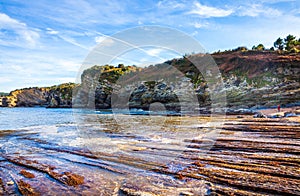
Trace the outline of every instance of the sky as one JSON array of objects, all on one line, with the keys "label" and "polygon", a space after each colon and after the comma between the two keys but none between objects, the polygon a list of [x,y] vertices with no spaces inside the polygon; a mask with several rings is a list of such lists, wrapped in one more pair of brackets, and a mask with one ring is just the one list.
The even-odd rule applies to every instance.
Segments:
[{"label": "sky", "polygon": [[[285,37],[290,34],[300,37],[300,0],[190,0],[163,0],[159,1],[147,0],[50,0],[25,1],[21,0],[0,0],[0,92],[8,92],[15,89],[37,86],[46,86],[75,81],[83,61],[97,45],[106,44],[112,39],[106,39],[127,29],[150,25],[172,28],[190,36],[200,43],[207,52],[211,52],[245,46],[249,48],[260,43],[270,48],[278,37]],[[154,47],[124,55],[116,63],[123,59],[126,65],[134,64],[140,66],[183,55]]]}]

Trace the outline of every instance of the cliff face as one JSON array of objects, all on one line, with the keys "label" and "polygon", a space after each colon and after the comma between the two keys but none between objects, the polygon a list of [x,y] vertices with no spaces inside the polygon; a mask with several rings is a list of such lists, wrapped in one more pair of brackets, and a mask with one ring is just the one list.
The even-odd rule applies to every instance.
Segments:
[{"label": "cliff face", "polygon": [[221,53],[212,55],[219,67],[224,77],[228,78],[228,75],[235,75],[239,77],[243,77],[247,79],[247,81],[256,82],[254,85],[256,87],[261,87],[267,85],[274,84],[280,80],[285,81],[300,81],[299,75],[300,71],[300,53],[290,54],[278,54],[277,52],[259,51],[249,51],[247,52],[241,52]]},{"label": "cliff face", "polygon": [[265,52],[250,51],[246,52],[225,53],[212,55],[216,62],[218,64],[223,76],[227,98],[228,107],[267,107],[279,104],[283,104],[283,105],[299,103],[300,101],[300,54],[279,54],[275,52]]},{"label": "cliff face", "polygon": [[[101,68],[94,67],[87,71],[83,75],[81,92],[77,94],[81,97],[79,106],[101,108],[112,108],[111,101],[115,103],[114,107],[120,108],[127,107],[148,110],[152,103],[158,102],[164,105],[165,109],[178,112],[181,105],[191,105],[191,97],[187,94],[196,94],[198,103],[198,107],[203,108],[209,108],[211,104],[211,94],[212,88],[200,72],[189,59],[198,58],[203,58],[203,55],[193,55],[179,59],[175,59],[167,61],[163,64],[148,67],[143,69],[138,72],[129,72],[115,75],[114,80],[108,80],[107,73],[98,70]],[[274,106],[278,104],[286,105],[289,104],[299,104],[300,98],[300,54],[278,54],[277,52],[257,51],[247,51],[245,52],[238,51],[234,52],[218,53],[212,55],[220,70],[224,84],[223,88],[218,90],[226,93],[227,102],[227,106],[233,108],[254,108]],[[120,90],[117,93],[117,99],[112,100],[113,89],[116,84]],[[185,78],[180,77],[176,72],[180,72]],[[95,78],[95,70],[99,74]],[[137,80],[141,83],[136,84]],[[188,91],[192,88],[193,92]],[[117,84],[114,83],[118,80]]]},{"label": "cliff face", "polygon": [[84,71],[81,76],[81,81],[82,81],[81,85],[74,89],[73,94],[73,107],[85,108],[89,108],[106,109],[111,108],[111,96],[113,89],[114,84],[116,83],[120,76],[126,75],[130,75],[131,73],[140,71],[143,69],[133,66],[125,66],[121,64],[116,67],[108,65],[102,66],[94,66]]},{"label": "cliff face", "polygon": [[7,102],[9,107],[25,107],[37,105],[45,105],[47,101],[46,99],[45,92],[46,94],[46,89],[40,88],[27,88],[29,89],[16,90],[11,92],[9,96],[7,96]]},{"label": "cliff face", "polygon": [[13,91],[7,96],[2,97],[0,102],[0,106],[5,107],[31,107],[35,106],[54,107],[71,107],[72,97],[72,91],[75,86],[75,84],[71,83],[66,83],[68,84],[63,84],[51,87],[37,88],[38,87],[21,89]]},{"label": "cliff face", "polygon": [[[18,90],[11,92],[9,96],[0,98],[0,105],[12,107],[41,105],[51,107],[71,107],[72,103],[72,89],[73,91],[73,107],[85,107],[103,109],[114,107],[122,107],[142,109],[148,109],[152,103],[158,102],[164,105],[167,110],[179,111],[182,106],[198,108],[209,108],[211,101],[212,87],[204,78],[201,72],[191,63],[189,59],[201,57],[201,55],[193,55],[182,58],[170,60],[164,63],[142,69],[134,66],[125,66],[121,64],[117,67],[107,65],[103,66],[95,66],[82,72],[82,85],[68,84],[44,88],[33,88]],[[259,51],[231,52],[216,53],[211,55],[217,64],[222,75],[224,85],[222,89],[217,90],[226,93],[227,102],[227,106],[233,108],[253,108],[274,106],[278,104],[286,105],[291,104],[300,104],[300,53],[294,54],[280,54],[276,52]],[[190,94],[195,94],[197,100],[191,101]],[[191,102],[199,102],[198,106],[191,104]]]}]

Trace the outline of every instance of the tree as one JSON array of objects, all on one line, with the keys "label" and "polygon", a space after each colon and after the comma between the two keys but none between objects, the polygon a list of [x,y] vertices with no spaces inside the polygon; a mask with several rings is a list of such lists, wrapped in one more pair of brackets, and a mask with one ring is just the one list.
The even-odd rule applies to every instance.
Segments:
[{"label": "tree", "polygon": [[280,50],[283,50],[284,48],[284,43],[282,38],[281,40],[280,36],[274,43],[274,47]]},{"label": "tree", "polygon": [[291,42],[297,39],[296,38],[296,37],[290,34],[283,40],[287,43],[290,42]]},{"label": "tree", "polygon": [[261,51],[265,50],[265,48],[263,44],[260,44],[256,46],[254,45],[252,48],[252,50],[256,50]]},{"label": "tree", "polygon": [[256,48],[258,48],[256,49],[260,51],[265,50],[265,48],[263,44],[259,44]]},{"label": "tree", "polygon": [[248,51],[248,48],[244,46],[240,46],[235,49],[232,50],[234,51],[242,51],[243,52]]},{"label": "tree", "polygon": [[121,69],[125,68],[125,65],[124,64],[118,64],[118,68],[123,68]]},{"label": "tree", "polygon": [[298,44],[296,43],[297,41],[295,36],[289,34],[284,40],[285,42],[285,48],[288,52],[289,51],[294,48],[295,44],[296,45]]}]

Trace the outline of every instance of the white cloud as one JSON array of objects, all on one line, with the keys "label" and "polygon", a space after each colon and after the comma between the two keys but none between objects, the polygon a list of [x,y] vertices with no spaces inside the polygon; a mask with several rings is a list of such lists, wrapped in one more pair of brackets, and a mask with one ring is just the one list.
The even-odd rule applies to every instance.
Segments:
[{"label": "white cloud", "polygon": [[209,26],[209,23],[207,22],[202,23],[198,22],[196,22],[192,25],[196,28],[199,29],[200,28],[204,28]]},{"label": "white cloud", "polygon": [[[37,45],[39,37],[40,37],[38,32],[31,29],[24,23],[12,18],[7,15],[3,13],[0,13],[0,30],[8,30],[13,32],[17,35],[14,37],[10,39],[13,39],[9,41],[5,41],[1,40],[2,37],[6,38],[6,36],[11,37],[9,36],[14,36],[10,34],[6,35],[1,34],[3,35],[0,38],[1,43],[7,45],[14,45],[23,46],[21,47],[27,46],[31,48],[35,47]],[[26,43],[17,43],[21,41]]]},{"label": "white cloud", "polygon": [[113,44],[114,42],[115,41],[111,38],[107,36],[99,36],[95,37],[95,41],[98,45],[99,44],[106,46],[109,46]]},{"label": "white cloud", "polygon": [[171,0],[161,0],[163,1],[159,1],[157,4],[157,7],[160,8],[176,9],[179,9],[184,8],[187,6],[185,5],[187,4],[183,3],[177,1]]},{"label": "white cloud", "polygon": [[46,30],[46,33],[51,35],[55,35],[59,34],[59,32],[54,30],[51,28],[46,28],[47,32]]},{"label": "white cloud", "polygon": [[195,8],[189,12],[187,13],[190,14],[194,14],[198,16],[203,18],[220,17],[225,17],[231,15],[233,12],[233,10],[229,9],[227,10],[219,8],[206,6],[207,5],[203,5],[198,2],[195,2],[194,4]]},{"label": "white cloud", "polygon": [[106,37],[104,36],[98,36],[96,37],[95,38],[95,42],[98,44],[105,40]]},{"label": "white cloud", "polygon": [[260,0],[260,2],[272,4],[283,2],[294,2],[297,0]]},{"label": "white cloud", "polygon": [[145,50],[146,53],[151,56],[158,56],[161,52],[165,51],[163,49],[159,48],[152,48],[154,49]]},{"label": "white cloud", "polygon": [[57,36],[66,42],[73,45],[86,50],[90,50],[90,48],[86,47],[86,46],[79,43],[74,39],[70,37],[64,36],[66,35],[59,35]]},{"label": "white cloud", "polygon": [[249,5],[241,6],[236,9],[235,12],[240,16],[245,16],[256,17],[262,15],[266,16],[267,17],[277,17],[283,14],[279,11],[279,10],[268,7],[266,7],[261,4],[251,4]]},{"label": "white cloud", "polygon": [[195,31],[191,33],[191,36],[195,36],[198,35],[199,32],[197,31]]}]

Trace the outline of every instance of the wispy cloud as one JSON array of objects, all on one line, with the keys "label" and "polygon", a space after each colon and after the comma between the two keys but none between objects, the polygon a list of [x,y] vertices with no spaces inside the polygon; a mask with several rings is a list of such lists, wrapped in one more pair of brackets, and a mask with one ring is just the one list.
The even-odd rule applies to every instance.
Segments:
[{"label": "wispy cloud", "polygon": [[161,0],[163,1],[159,1],[157,4],[157,7],[160,8],[176,9],[178,9],[176,10],[180,9],[186,8],[187,3],[183,2],[181,2],[174,0]]},{"label": "wispy cloud", "polygon": [[233,12],[233,10],[229,9],[223,9],[215,7],[205,6],[207,5],[202,5],[201,3],[197,2],[194,3],[195,8],[188,12],[188,14],[193,14],[203,18],[220,17],[225,17],[231,15]]},{"label": "wispy cloud", "polygon": [[51,28],[46,28],[46,33],[51,35],[55,35],[59,34],[59,31],[56,31]]},{"label": "wispy cloud", "polygon": [[[258,2],[265,3],[272,4],[284,2],[295,2],[299,0],[259,0],[260,1]],[[259,1],[257,0],[255,0],[257,1]]]},{"label": "wispy cloud", "polygon": [[145,49],[146,54],[150,55],[151,56],[160,56],[158,55],[164,51],[164,50],[160,48],[154,48],[146,50]]},{"label": "wispy cloud", "polygon": [[77,42],[74,38],[65,36],[64,35],[60,35],[58,34],[57,36],[66,42],[73,45],[74,46],[87,50],[88,50],[92,49],[88,47]]},{"label": "wispy cloud", "polygon": [[100,44],[104,46],[109,46],[113,44],[114,42],[114,40],[108,36],[104,36],[100,35],[102,36],[96,36],[95,38],[95,42],[98,44]]},{"label": "wispy cloud", "polygon": [[[0,44],[7,45],[17,45],[23,47],[28,47],[32,48],[36,46],[40,37],[39,33],[35,30],[31,29],[24,23],[12,18],[6,14],[2,13],[0,13],[0,32],[2,32],[2,34],[0,34]],[[8,38],[10,38],[9,42]]]},{"label": "wispy cloud", "polygon": [[237,7],[235,11],[237,15],[242,16],[246,16],[255,17],[263,15],[267,17],[277,17],[283,14],[279,10],[269,7],[268,7],[262,4],[255,3],[253,4],[249,4]]},{"label": "wispy cloud", "polygon": [[196,29],[205,28],[209,26],[209,23],[207,22],[197,22],[193,23],[193,25]]}]

